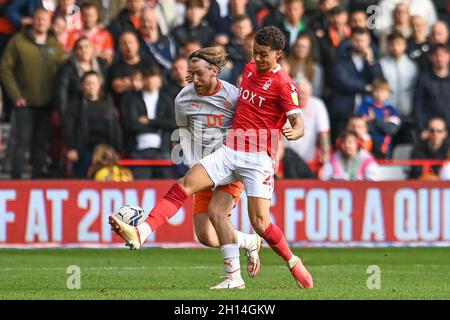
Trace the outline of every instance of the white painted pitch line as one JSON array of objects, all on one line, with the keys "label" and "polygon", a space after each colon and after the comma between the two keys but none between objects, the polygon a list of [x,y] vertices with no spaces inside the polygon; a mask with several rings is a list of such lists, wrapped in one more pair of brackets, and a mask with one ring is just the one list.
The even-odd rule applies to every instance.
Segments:
[{"label": "white painted pitch line", "polygon": [[[219,266],[156,266],[152,267],[146,266],[140,267],[80,267],[81,270],[102,271],[113,271],[117,270],[118,271],[122,270],[127,271],[145,270],[156,269],[197,269],[215,269]],[[0,272],[5,271],[52,271],[67,270],[63,267],[47,268],[38,268],[40,267],[32,268],[14,268],[8,267],[6,268],[0,268]]]},{"label": "white painted pitch line", "polygon": [[[195,266],[149,266],[127,267],[80,267],[81,270],[100,271],[127,271],[150,270],[154,269],[165,270],[181,269],[202,270],[210,270],[220,268],[220,263],[216,266],[203,266],[199,265]],[[0,268],[0,272],[7,271],[60,271],[68,269],[63,267],[47,268],[42,268],[38,267],[32,268],[29,267],[25,268],[15,268],[7,267],[5,268]],[[317,269],[342,268],[342,267],[349,268],[360,268],[365,266],[363,264],[353,265],[343,265],[340,264],[336,265],[314,265],[310,267]],[[408,265],[385,265],[386,268],[395,267],[395,268],[404,266],[411,267],[439,268],[443,265],[423,265],[419,264],[413,265]],[[281,269],[287,268],[283,265],[275,266],[275,267]]]}]

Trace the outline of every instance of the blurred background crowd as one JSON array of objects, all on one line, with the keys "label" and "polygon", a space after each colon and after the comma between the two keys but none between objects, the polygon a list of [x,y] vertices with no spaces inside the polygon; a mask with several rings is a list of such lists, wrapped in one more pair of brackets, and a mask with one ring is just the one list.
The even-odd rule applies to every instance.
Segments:
[{"label": "blurred background crowd", "polygon": [[388,159],[420,159],[443,160],[450,159],[448,132],[450,121],[449,27],[450,17],[450,1],[444,0],[95,0],[87,1],[63,0],[0,0],[1,163],[2,175],[9,179],[72,178],[125,181],[134,179],[175,178],[185,174],[185,166],[123,168],[117,164],[120,159],[170,159],[172,133],[176,127],[173,100],[186,83],[189,55],[204,46],[222,45],[230,56],[219,77],[238,86],[243,68],[252,58],[252,47],[255,31],[262,26],[273,25],[281,29],[287,38],[281,65],[299,85],[304,105],[305,136],[297,141],[285,142],[280,154],[279,178],[317,178],[327,180],[450,179],[450,164],[443,165],[396,167],[383,165]]}]

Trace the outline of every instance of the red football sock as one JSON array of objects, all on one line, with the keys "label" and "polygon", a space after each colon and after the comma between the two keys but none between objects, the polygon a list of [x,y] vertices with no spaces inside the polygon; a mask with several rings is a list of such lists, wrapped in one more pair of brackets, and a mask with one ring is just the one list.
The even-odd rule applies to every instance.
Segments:
[{"label": "red football sock", "polygon": [[168,220],[175,215],[182,206],[185,200],[187,199],[187,195],[183,188],[177,183],[175,183],[162,199],[159,200],[154,208],[153,208],[145,222],[149,225],[153,232],[156,230]]},{"label": "red football sock", "polygon": [[284,236],[282,232],[276,225],[271,223],[264,232],[262,236],[264,239],[273,250],[286,261],[288,261],[292,258],[293,254],[288,245]]}]

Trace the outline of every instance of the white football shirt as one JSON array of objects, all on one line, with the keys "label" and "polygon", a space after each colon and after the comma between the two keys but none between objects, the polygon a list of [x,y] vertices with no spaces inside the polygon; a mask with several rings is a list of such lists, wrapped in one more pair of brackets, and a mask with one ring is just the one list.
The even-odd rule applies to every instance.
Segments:
[{"label": "white football shirt", "polygon": [[199,95],[195,90],[193,83],[188,84],[177,96],[175,100],[175,107],[176,121],[180,131],[181,146],[186,160],[189,167],[191,167],[201,159],[219,149],[223,144],[226,134],[226,130],[231,128],[239,95],[239,90],[233,85],[223,80],[219,80],[219,85],[216,91],[210,95]]}]

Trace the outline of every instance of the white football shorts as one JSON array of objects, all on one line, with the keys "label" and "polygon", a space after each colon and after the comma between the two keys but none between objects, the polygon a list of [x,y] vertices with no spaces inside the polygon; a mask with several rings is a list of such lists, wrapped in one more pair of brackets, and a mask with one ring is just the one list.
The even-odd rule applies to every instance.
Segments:
[{"label": "white football shorts", "polygon": [[266,152],[246,152],[233,150],[226,146],[222,146],[221,148],[200,160],[199,162],[205,169],[216,186],[229,184],[238,180],[244,183],[247,196],[271,199],[274,187],[274,161],[270,158]]}]

